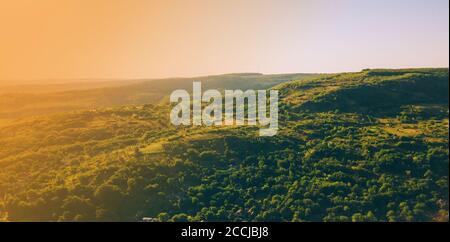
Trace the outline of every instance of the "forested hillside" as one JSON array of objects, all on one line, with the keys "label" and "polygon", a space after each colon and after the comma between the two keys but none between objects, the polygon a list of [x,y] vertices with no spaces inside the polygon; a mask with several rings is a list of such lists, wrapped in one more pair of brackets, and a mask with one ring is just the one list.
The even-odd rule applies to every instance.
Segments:
[{"label": "forested hillside", "polygon": [[[170,108],[166,102],[97,109],[26,118],[8,125],[0,126],[0,218],[9,221],[138,221],[145,217],[160,221],[448,221],[449,117],[448,69],[408,69],[404,70],[365,70],[361,72],[327,75],[283,83],[284,77],[259,88],[271,87],[280,91],[280,130],[275,137],[258,137],[258,127],[174,127],[169,122]],[[256,87],[241,85],[243,90]]]}]

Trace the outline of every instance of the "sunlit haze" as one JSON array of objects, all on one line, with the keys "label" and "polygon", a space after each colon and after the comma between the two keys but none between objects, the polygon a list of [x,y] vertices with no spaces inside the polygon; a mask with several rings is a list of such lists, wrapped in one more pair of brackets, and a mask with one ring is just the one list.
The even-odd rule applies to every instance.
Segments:
[{"label": "sunlit haze", "polygon": [[0,0],[0,80],[22,80],[82,78],[127,78],[154,78],[244,72],[279,73],[305,73],[358,71],[365,68],[447,67],[449,63],[449,2],[445,0],[387,0],[373,1],[347,0],[213,0],[94,0]]}]

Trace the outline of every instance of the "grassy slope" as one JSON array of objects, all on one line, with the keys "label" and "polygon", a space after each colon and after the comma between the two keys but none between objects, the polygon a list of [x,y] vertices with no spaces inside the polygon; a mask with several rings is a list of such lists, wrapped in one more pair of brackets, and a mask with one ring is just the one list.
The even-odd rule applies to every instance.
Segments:
[{"label": "grassy slope", "polygon": [[144,216],[157,217],[161,220],[209,220],[356,221],[411,221],[448,220],[448,69],[431,69],[427,70],[371,70],[358,73],[331,75],[312,80],[295,81],[277,86],[281,93],[280,134],[271,138],[258,138],[256,127],[190,128],[174,128],[167,123],[169,110],[164,106],[127,107],[27,119],[20,123],[0,128],[0,193],[3,198],[3,215],[8,214],[8,220],[138,220]]}]

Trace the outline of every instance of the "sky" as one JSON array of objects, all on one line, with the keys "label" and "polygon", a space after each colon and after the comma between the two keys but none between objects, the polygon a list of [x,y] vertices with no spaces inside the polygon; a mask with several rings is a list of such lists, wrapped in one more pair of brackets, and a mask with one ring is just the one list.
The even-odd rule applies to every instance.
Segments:
[{"label": "sky", "polygon": [[242,72],[277,73],[322,73],[356,71],[367,68],[449,67],[449,0],[211,0],[0,0],[0,79],[9,81],[51,79],[121,79],[182,77]]}]

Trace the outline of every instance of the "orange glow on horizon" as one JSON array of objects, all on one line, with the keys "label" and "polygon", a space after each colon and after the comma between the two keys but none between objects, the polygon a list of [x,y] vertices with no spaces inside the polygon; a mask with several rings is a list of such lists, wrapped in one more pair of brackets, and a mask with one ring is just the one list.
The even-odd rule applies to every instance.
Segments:
[{"label": "orange glow on horizon", "polygon": [[[150,78],[228,73],[233,72],[260,72],[267,73],[356,71],[363,68],[384,67],[397,67],[448,66],[448,21],[429,28],[440,19],[432,19],[427,22],[421,18],[435,9],[423,8],[417,13],[410,9],[404,13],[392,6],[392,12],[385,11],[385,19],[393,24],[383,23],[377,14],[377,7],[389,9],[388,3],[371,6],[351,0],[331,1],[317,0],[250,0],[246,1],[236,0],[218,1],[200,0],[93,0],[39,0],[0,0],[0,80],[17,79],[74,78]],[[358,21],[351,19],[350,11]],[[360,13],[368,10],[375,14]],[[417,19],[422,25],[415,23],[412,19]],[[448,14],[448,8],[442,14]]]}]

